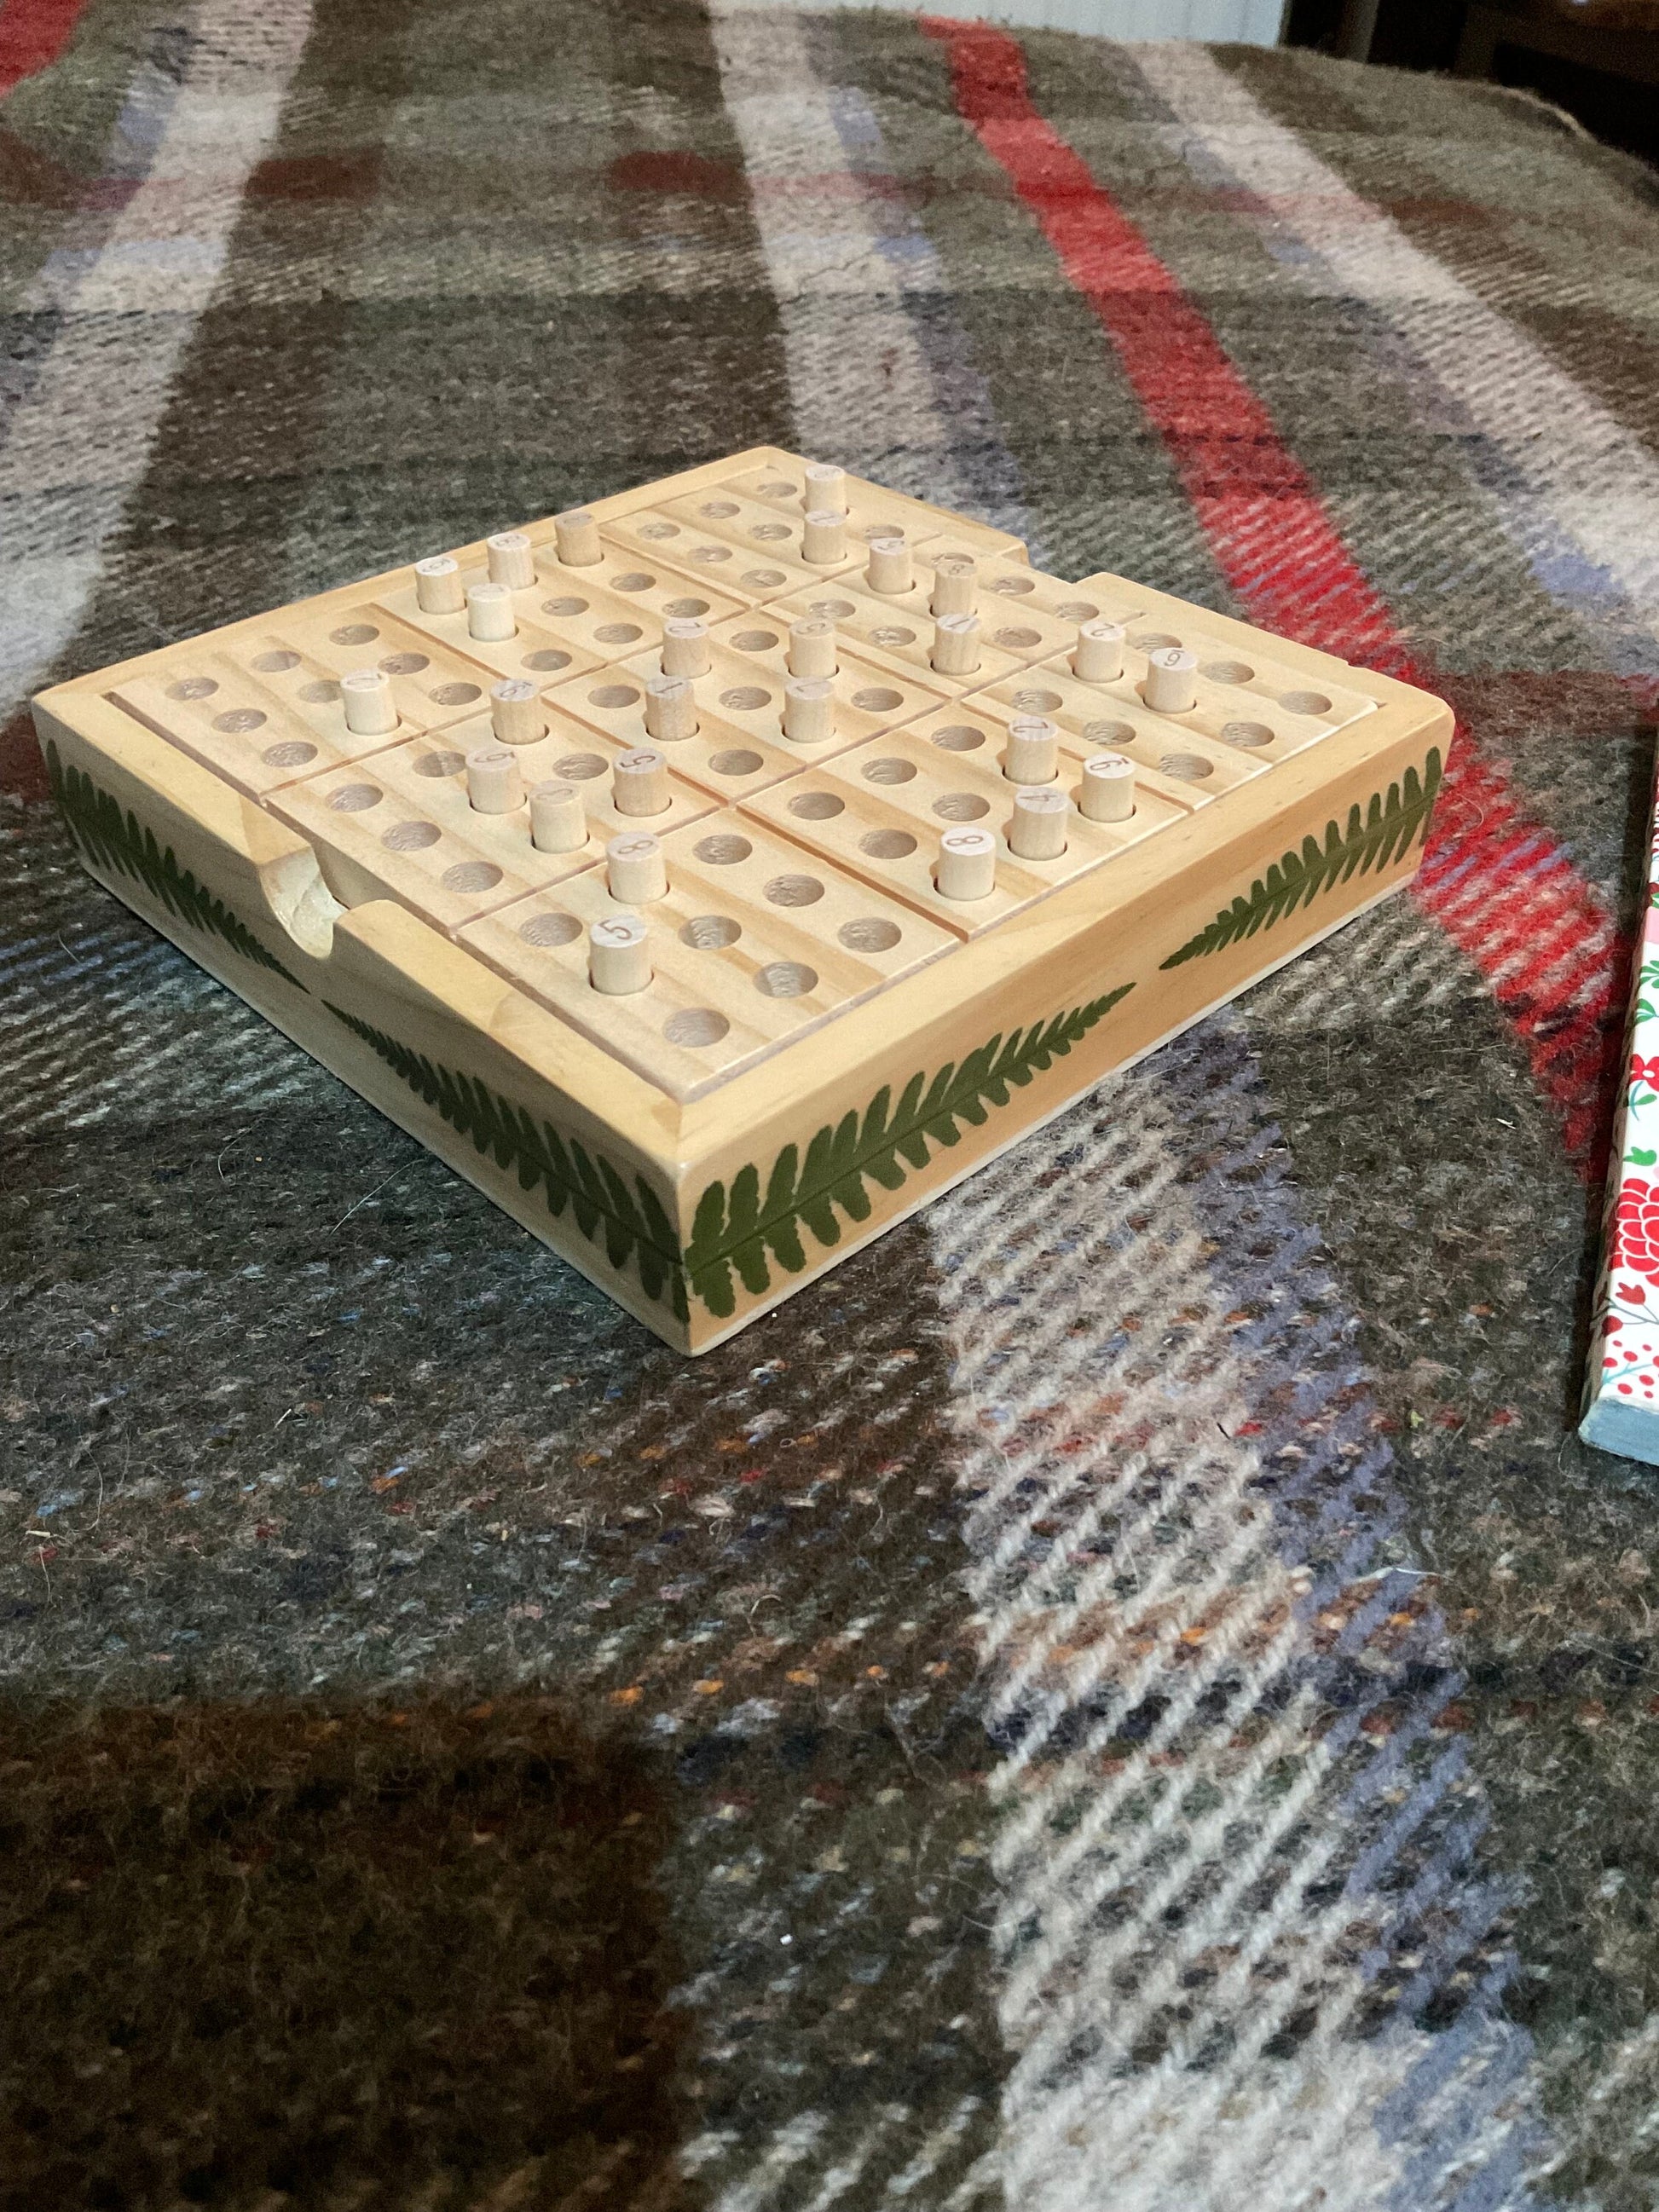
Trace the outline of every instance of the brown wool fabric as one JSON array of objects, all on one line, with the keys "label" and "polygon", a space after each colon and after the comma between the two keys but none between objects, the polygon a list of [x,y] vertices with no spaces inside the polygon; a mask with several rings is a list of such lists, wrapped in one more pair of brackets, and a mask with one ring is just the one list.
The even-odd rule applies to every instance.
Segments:
[{"label": "brown wool fabric", "polygon": [[[0,109],[4,638],[4,1352],[0,1382],[0,2207],[8,2212],[939,2208],[1645,2209],[1659,2185],[1654,1477],[1574,1437],[1600,1204],[1550,1039],[1585,1028],[1609,1113],[1651,775],[1659,645],[1653,183],[1529,101],[1293,53],[1021,37],[1028,97],[1211,330],[1419,665],[1458,709],[1484,796],[1443,803],[1440,890],[1373,912],[700,1362],[679,1359],[85,878],[45,797],[20,702],[49,679],[761,441],[811,451],[1018,530],[1058,574],[1108,568],[1234,612],[1249,585],[1115,343],[964,112],[944,45],[908,17],[623,4],[88,1],[65,48]],[[1523,970],[1528,899],[1569,883],[1582,981]]]}]

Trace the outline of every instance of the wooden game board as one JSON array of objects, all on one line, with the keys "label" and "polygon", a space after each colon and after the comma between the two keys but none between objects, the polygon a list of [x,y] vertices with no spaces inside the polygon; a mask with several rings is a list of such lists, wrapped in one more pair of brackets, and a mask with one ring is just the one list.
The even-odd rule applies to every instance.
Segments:
[{"label": "wooden game board", "polygon": [[[1438,784],[1451,717],[1439,700],[1106,574],[1069,583],[1036,573],[1008,535],[855,479],[813,481],[811,524],[801,459],[758,448],[594,505],[457,553],[447,582],[405,568],[55,687],[34,703],[52,784],[88,869],[107,887],[677,1347],[706,1350],[1057,1112],[1071,1100],[1411,877]],[[940,839],[967,827],[990,833],[982,894],[945,896]],[[1052,799],[1019,802],[1004,765],[1012,744],[1052,745]],[[1121,672],[1086,681],[1073,670],[1082,623],[1124,629]],[[834,677],[785,691],[811,645],[798,622],[833,623]],[[1103,747],[1133,802],[1127,819],[1085,819]],[[659,698],[665,628],[708,671]],[[576,828],[562,844],[514,793],[546,783]],[[609,888],[629,855],[666,890],[629,905]],[[1192,672],[1148,662],[1175,646],[1197,656]],[[653,738],[647,712],[694,730]],[[435,601],[490,581],[453,611]]]}]

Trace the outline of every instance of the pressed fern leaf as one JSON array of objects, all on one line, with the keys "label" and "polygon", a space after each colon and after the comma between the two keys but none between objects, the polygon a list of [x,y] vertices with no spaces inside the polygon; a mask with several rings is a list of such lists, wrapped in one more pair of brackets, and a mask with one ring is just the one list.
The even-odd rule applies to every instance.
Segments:
[{"label": "pressed fern leaf", "polygon": [[1364,814],[1357,804],[1351,808],[1346,829],[1333,819],[1328,824],[1323,844],[1310,834],[1298,852],[1287,852],[1213,921],[1160,964],[1164,971],[1213,953],[1267,928],[1352,877],[1384,868],[1425,835],[1429,816],[1443,776],[1439,750],[1430,749],[1422,775],[1407,767],[1401,783],[1389,785],[1386,797],[1374,793]]},{"label": "pressed fern leaf", "polygon": [[591,1154],[575,1138],[563,1136],[477,1079],[457,1073],[325,1000],[330,1012],[368,1046],[418,1096],[503,1170],[514,1170],[523,1189],[543,1188],[550,1212],[557,1219],[568,1209],[585,1239],[602,1246],[611,1266],[620,1271],[633,1261],[647,1297],[668,1304],[682,1322],[688,1317],[685,1270],[675,1231],[659,1199],[641,1177],[635,1176],[632,1188],[609,1159]]},{"label": "pressed fern leaf", "polygon": [[161,846],[151,830],[74,765],[64,766],[55,744],[48,740],[46,755],[53,793],[76,841],[95,866],[140,881],[168,913],[191,927],[216,936],[248,961],[277,975],[303,991],[305,988],[228,908],[179,865],[172,848]]},{"label": "pressed fern leaf", "polygon": [[791,1273],[807,1266],[803,1225],[821,1247],[832,1248],[842,1239],[842,1215],[856,1223],[867,1219],[872,1208],[867,1183],[895,1191],[938,1150],[958,1143],[963,1124],[983,1126],[989,1113],[1064,1055],[1133,988],[1127,983],[1096,1000],[1005,1036],[1000,1032],[962,1060],[908,1079],[895,1107],[890,1085],[882,1087],[860,1116],[854,1111],[817,1131],[802,1155],[793,1143],[780,1152],[763,1187],[758,1168],[747,1164],[732,1178],[730,1191],[719,1181],[704,1189],[696,1208],[684,1262],[692,1291],[717,1318],[736,1310],[736,1279],[754,1296],[771,1287],[773,1262]]}]

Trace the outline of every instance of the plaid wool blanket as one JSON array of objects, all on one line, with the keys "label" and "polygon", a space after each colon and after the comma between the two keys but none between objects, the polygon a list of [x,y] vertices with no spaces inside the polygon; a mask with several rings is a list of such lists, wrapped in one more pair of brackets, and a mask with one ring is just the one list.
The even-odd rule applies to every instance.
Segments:
[{"label": "plaid wool blanket", "polygon": [[763,440],[815,453],[1018,532],[1062,575],[1109,568],[1441,690],[1462,721],[1420,880],[702,1362],[677,1358],[85,878],[54,816],[23,713],[7,724],[0,1775],[0,2208],[502,2212],[510,2208],[1078,2212],[1467,2212],[1659,2203],[1659,1715],[1655,1476],[1573,1436],[1648,796],[1659,661],[1659,223],[1653,178],[1518,96],[1279,52],[1105,43],[887,15],[779,15],[674,0],[8,0],[0,9],[5,712],[46,681]]}]

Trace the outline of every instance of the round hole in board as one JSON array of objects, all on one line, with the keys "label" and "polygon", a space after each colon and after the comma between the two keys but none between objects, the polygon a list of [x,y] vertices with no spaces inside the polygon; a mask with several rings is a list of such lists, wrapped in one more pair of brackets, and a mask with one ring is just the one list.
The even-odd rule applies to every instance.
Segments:
[{"label": "round hole in board", "polygon": [[703,517],[712,520],[730,519],[740,512],[738,503],[728,500],[711,500],[702,503],[698,511]]},{"label": "round hole in board", "polygon": [[981,748],[987,740],[987,733],[981,729],[970,726],[948,726],[933,733],[931,742],[936,746],[952,752],[966,752]]},{"label": "round hole in board", "polygon": [[446,706],[460,706],[473,703],[482,696],[481,686],[465,682],[450,682],[437,686],[431,695],[435,703]]},{"label": "round hole in board", "polygon": [[610,645],[625,645],[637,641],[643,634],[640,626],[625,623],[613,623],[598,626],[593,634],[596,641]]},{"label": "round hole in board", "polygon": [[911,629],[897,624],[884,624],[874,628],[870,633],[871,642],[890,649],[900,647],[915,642],[916,633]]},{"label": "round hole in board", "polygon": [[335,680],[320,678],[309,681],[301,687],[298,696],[307,703],[321,703],[337,702],[340,696],[339,685]]},{"label": "round hole in board", "polygon": [[774,543],[787,539],[791,534],[789,526],[779,523],[764,523],[754,526],[748,533],[753,539],[763,543]]},{"label": "round hole in board", "polygon": [[216,730],[228,734],[246,734],[264,726],[268,719],[264,712],[252,708],[230,709],[215,717],[212,726]]},{"label": "round hole in board", "polygon": [[1313,691],[1293,691],[1281,696],[1279,703],[1290,713],[1305,715],[1321,715],[1329,713],[1332,703],[1328,697]]},{"label": "round hole in board", "polygon": [[359,646],[370,642],[380,635],[377,626],[364,623],[352,623],[341,626],[330,633],[331,642],[343,646]]},{"label": "round hole in board", "polygon": [[1054,713],[1060,708],[1063,703],[1060,695],[1048,690],[1026,686],[1012,694],[1012,702],[1020,712],[1043,714]]},{"label": "round hole in board", "polygon": [[717,833],[703,837],[694,848],[694,856],[707,865],[718,866],[732,865],[746,860],[753,850],[749,840],[731,833]]},{"label": "round hole in board", "polygon": [[354,783],[339,787],[330,794],[327,802],[331,811],[355,812],[371,809],[380,802],[383,794],[380,788],[369,783]]},{"label": "round hole in board", "polygon": [[1133,726],[1121,720],[1105,719],[1088,721],[1082,729],[1081,735],[1085,742],[1092,749],[1119,750],[1134,739],[1136,732]]},{"label": "round hole in board", "polygon": [[955,822],[979,821],[989,811],[989,802],[979,795],[968,793],[951,793],[944,795],[933,803],[933,811],[939,817]]},{"label": "round hole in board", "polygon": [[732,917],[719,915],[696,916],[685,923],[679,933],[681,941],[692,949],[709,951],[723,949],[737,942],[742,934],[741,927]]},{"label": "round hole in board", "polygon": [[1085,600],[1073,600],[1062,603],[1055,610],[1056,617],[1066,621],[1078,623],[1097,619],[1101,610],[1094,603]]},{"label": "round hole in board", "polygon": [[913,781],[917,773],[915,764],[901,757],[884,757],[867,762],[861,771],[865,780],[884,787],[897,786]]},{"label": "round hole in board", "polygon": [[456,894],[478,893],[495,888],[502,879],[502,869],[487,861],[476,860],[459,863],[446,871],[441,880],[444,888]]},{"label": "round hole in board", "polygon": [[787,873],[771,878],[764,887],[764,896],[769,902],[782,907],[798,908],[815,903],[824,896],[824,885],[817,878],[804,873]]},{"label": "round hole in board", "polygon": [[635,594],[647,591],[653,587],[656,580],[654,575],[647,572],[629,571],[611,580],[612,588],[622,592]]},{"label": "round hole in board", "polygon": [[680,529],[678,524],[664,520],[659,520],[641,524],[639,531],[640,536],[652,542],[665,541],[680,535]]},{"label": "round hole in board", "polygon": [[776,589],[787,581],[784,571],[770,568],[753,569],[745,573],[739,580],[745,588],[764,592]]},{"label": "round hole in board", "polygon": [[395,852],[413,852],[425,849],[438,842],[442,833],[437,825],[425,821],[409,821],[395,824],[384,834],[381,842],[386,848]]},{"label": "round hole in board", "polygon": [[1161,756],[1158,764],[1161,772],[1175,780],[1187,781],[1200,781],[1213,774],[1213,763],[1203,757],[1187,753],[1170,753]]},{"label": "round hole in board", "polygon": [[880,538],[902,538],[904,533],[901,528],[892,524],[878,521],[862,526],[857,533],[865,543],[871,544]]},{"label": "round hole in board", "polygon": [[719,703],[730,712],[757,712],[763,709],[771,702],[772,694],[765,689],[756,686],[737,686],[722,692],[719,696]]},{"label": "round hole in board", "polygon": [[993,642],[1003,649],[1018,651],[1031,648],[1042,643],[1040,632],[1024,627],[1006,627],[994,633]]},{"label": "round hole in board", "polygon": [[780,641],[776,632],[763,629],[749,629],[736,634],[731,641],[735,649],[748,653],[762,653],[775,647]]},{"label": "round hole in board", "polygon": [[572,594],[547,599],[542,603],[541,612],[552,617],[564,618],[578,617],[588,610],[589,602],[586,599]]},{"label": "round hole in board", "polygon": [[692,548],[688,557],[700,565],[718,565],[731,560],[733,556],[732,549],[723,545],[703,544]]},{"label": "round hole in board", "polygon": [[856,611],[854,603],[840,599],[830,598],[816,600],[809,604],[809,612],[816,617],[833,621],[848,617]]},{"label": "round hole in board", "polygon": [[262,757],[264,763],[275,768],[284,769],[303,766],[316,757],[318,749],[314,744],[301,741],[284,741],[267,748]]},{"label": "round hole in board", "polygon": [[429,665],[429,657],[416,652],[409,651],[392,653],[382,658],[378,665],[382,672],[393,677],[414,675]]},{"label": "round hole in board", "polygon": [[708,614],[709,602],[701,598],[680,598],[666,602],[663,611],[666,617],[678,619],[696,619]]},{"label": "round hole in board", "polygon": [[621,683],[599,685],[588,694],[589,703],[605,710],[620,710],[637,703],[641,695],[636,688]]},{"label": "round hole in board", "polygon": [[523,941],[539,948],[553,948],[574,942],[582,935],[582,926],[575,916],[561,910],[535,915],[520,924],[518,933]]},{"label": "round hole in board", "polygon": [[1141,652],[1148,653],[1157,650],[1178,647],[1182,642],[1179,638],[1170,634],[1152,631],[1135,634],[1130,641]]},{"label": "round hole in board", "polygon": [[763,756],[754,750],[744,748],[733,748],[722,750],[712,756],[708,763],[712,771],[722,776],[742,777],[751,775],[763,769],[764,763]]},{"label": "round hole in board", "polygon": [[764,483],[757,487],[758,496],[775,498],[783,498],[795,496],[799,488],[793,483],[786,480],[773,479]]},{"label": "round hole in board", "polygon": [[182,678],[168,687],[167,696],[176,700],[192,700],[209,696],[216,692],[219,687],[216,680],[203,676]]},{"label": "round hole in board", "polygon": [[730,1024],[726,1017],[712,1008],[684,1008],[673,1013],[664,1025],[663,1034],[668,1043],[683,1048],[704,1048],[719,1042],[728,1034]]},{"label": "round hole in board", "polygon": [[808,994],[817,988],[819,981],[817,972],[804,963],[785,960],[770,963],[761,968],[755,975],[756,988],[767,996],[779,999],[797,998]]},{"label": "round hole in board", "polygon": [[577,781],[589,780],[605,774],[607,763],[604,757],[592,753],[579,753],[565,757],[554,764],[553,777],[559,781]]},{"label": "round hole in board", "polygon": [[885,687],[873,686],[863,688],[854,695],[852,702],[856,710],[866,713],[879,714],[894,712],[902,705],[902,695],[897,690]]},{"label": "round hole in board", "polygon": [[1219,684],[1237,686],[1250,684],[1256,672],[1249,665],[1239,660],[1222,659],[1205,664],[1200,672],[1206,680]]},{"label": "round hole in board", "polygon": [[261,653],[252,662],[255,672],[264,673],[275,673],[286,672],[299,665],[301,657],[297,653],[284,649],[277,649]]},{"label": "round hole in board", "polygon": [[1224,742],[1242,747],[1258,748],[1273,743],[1274,733],[1271,727],[1262,723],[1248,720],[1236,720],[1224,723],[1219,734]]},{"label": "round hole in board", "polygon": [[844,811],[845,801],[830,792],[808,791],[789,800],[789,811],[797,817],[808,820],[825,820],[834,818]]},{"label": "round hole in board", "polygon": [[870,917],[854,920],[841,926],[837,932],[838,941],[852,951],[870,953],[890,951],[900,942],[902,932],[895,923],[883,918]]},{"label": "round hole in board", "polygon": [[997,594],[1006,597],[1021,597],[1030,594],[1035,589],[1035,580],[1030,577],[1006,575],[991,580],[988,588]]},{"label": "round hole in board", "polygon": [[883,829],[869,831],[860,841],[860,848],[871,857],[884,860],[898,860],[911,854],[916,848],[917,840],[908,833],[901,830]]},{"label": "round hole in board", "polygon": [[460,774],[465,767],[465,755],[457,750],[437,750],[422,755],[413,763],[414,772],[423,776],[437,778],[451,776]]},{"label": "round hole in board", "polygon": [[524,656],[522,665],[531,670],[545,672],[556,672],[568,665],[571,659],[571,654],[554,648],[539,648]]}]

